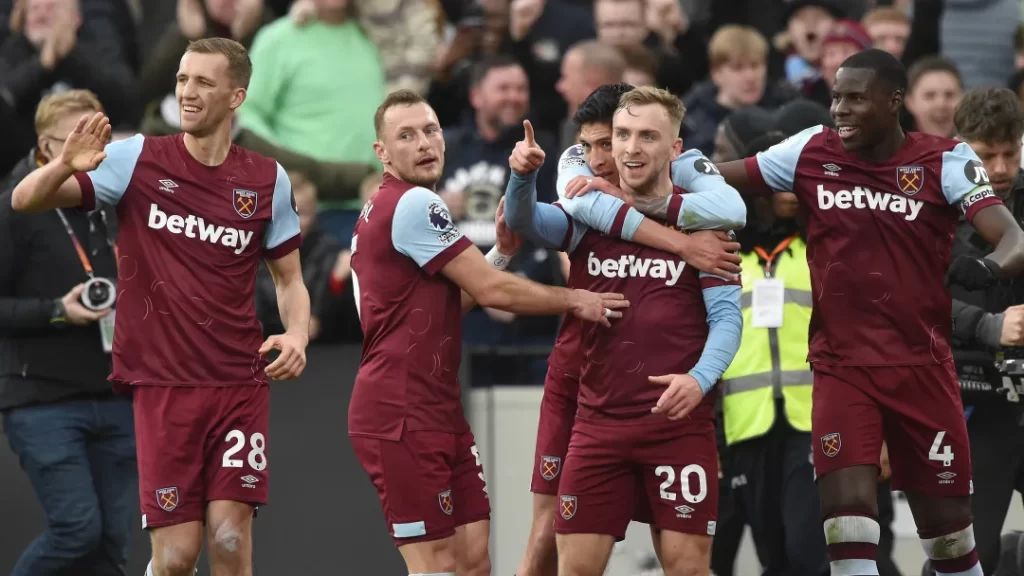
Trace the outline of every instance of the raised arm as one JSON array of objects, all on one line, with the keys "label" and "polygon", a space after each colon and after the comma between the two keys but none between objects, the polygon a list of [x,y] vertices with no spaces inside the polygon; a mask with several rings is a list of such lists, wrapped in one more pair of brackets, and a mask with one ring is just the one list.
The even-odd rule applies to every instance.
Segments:
[{"label": "raised arm", "polygon": [[523,235],[536,245],[555,250],[564,250],[567,246],[567,236],[571,230],[569,217],[562,209],[549,204],[537,202],[536,181],[536,171],[523,175],[513,171],[509,179],[505,196],[505,221],[510,229]]},{"label": "raised arm", "polygon": [[111,205],[116,204],[124,193],[130,180],[144,143],[144,137],[140,135],[109,144],[110,124],[101,112],[90,117],[84,115],[66,141],[61,157],[32,172],[16,186],[12,194],[11,203],[15,210],[23,212],[44,212],[55,208],[80,206],[87,210],[93,209],[97,199]]},{"label": "raised arm", "polygon": [[983,164],[971,148],[965,143],[959,143],[952,150],[942,153],[941,183],[944,196],[950,205],[958,206],[982,238],[995,247],[994,251],[982,260],[962,255],[955,257],[947,273],[947,283],[955,283],[971,290],[987,288],[1001,277],[1014,276],[1024,270],[1024,233],[1010,212],[993,192]]}]

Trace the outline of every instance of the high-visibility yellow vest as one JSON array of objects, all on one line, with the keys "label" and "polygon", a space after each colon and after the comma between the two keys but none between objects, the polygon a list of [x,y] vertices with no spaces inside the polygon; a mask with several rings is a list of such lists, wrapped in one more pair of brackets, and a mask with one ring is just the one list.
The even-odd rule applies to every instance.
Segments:
[{"label": "high-visibility yellow vest", "polygon": [[[798,431],[811,431],[811,373],[807,358],[812,299],[810,273],[806,258],[806,243],[796,236],[784,241],[770,256],[761,249],[742,255],[742,309],[744,324],[741,345],[735,358],[723,376],[719,389],[722,396],[725,437],[728,445],[765,435],[774,424],[777,391],[781,394],[788,423]],[[782,326],[778,328],[755,328],[752,324],[752,303],[755,283],[766,278],[776,278],[784,281],[785,295]],[[762,266],[761,259],[769,263]]]}]

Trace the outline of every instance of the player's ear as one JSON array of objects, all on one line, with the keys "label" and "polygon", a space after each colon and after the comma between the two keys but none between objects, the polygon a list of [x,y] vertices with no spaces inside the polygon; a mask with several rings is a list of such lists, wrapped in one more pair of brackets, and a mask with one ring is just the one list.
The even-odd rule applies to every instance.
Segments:
[{"label": "player's ear", "polygon": [[891,96],[890,107],[891,112],[896,113],[902,105],[907,105],[908,111],[912,112],[910,99],[905,99],[903,92],[900,90],[895,90]]},{"label": "player's ear", "polygon": [[379,140],[373,143],[374,152],[379,161],[384,165],[389,164],[389,157],[386,150],[383,146]]},{"label": "player's ear", "polygon": [[236,111],[244,102],[247,96],[247,92],[245,88],[238,87],[234,91],[231,102],[230,107],[231,111]]},{"label": "player's ear", "polygon": [[674,142],[673,142],[671,159],[674,160],[682,153],[683,147],[683,142],[681,138],[676,138]]}]

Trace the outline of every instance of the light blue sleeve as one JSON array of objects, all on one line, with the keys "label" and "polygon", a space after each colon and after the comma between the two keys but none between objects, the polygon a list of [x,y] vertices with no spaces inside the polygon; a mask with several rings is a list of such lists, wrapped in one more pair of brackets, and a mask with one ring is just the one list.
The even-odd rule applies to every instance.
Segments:
[{"label": "light blue sleeve", "polygon": [[671,163],[671,176],[674,184],[689,191],[682,199],[682,206],[677,221],[677,226],[682,230],[711,229],[731,230],[740,229],[745,226],[746,206],[739,192],[726,182],[715,165],[698,150],[688,150]]},{"label": "light blue sleeve", "polygon": [[99,202],[113,206],[117,204],[124,194],[131,180],[143,148],[145,138],[141,133],[129,138],[108,144],[104,150],[108,157],[94,170],[87,174],[94,188],[95,199]]},{"label": "light blue sleeve", "polygon": [[536,189],[536,172],[522,176],[512,171],[506,188],[504,213],[506,224],[510,229],[523,235],[536,245],[555,250],[562,250],[570,224],[568,215],[557,207],[547,204],[538,204]]},{"label": "light blue sleeve", "polygon": [[[613,196],[596,191],[569,199],[562,199],[559,203],[573,220],[606,234],[614,234],[614,226],[618,213],[626,206],[623,201]],[[630,241],[644,219],[643,215],[630,206],[627,211],[618,235],[624,240]]]},{"label": "light blue sleeve", "polygon": [[566,186],[572,179],[579,176],[591,177],[594,175],[586,163],[583,148],[581,144],[576,144],[566,149],[561,156],[557,167],[556,190],[559,198],[563,199],[565,195]]},{"label": "light blue sleeve", "polygon": [[272,250],[300,234],[300,227],[298,214],[294,202],[292,188],[289,178],[284,168],[278,162],[276,180],[272,203],[272,215],[264,237],[264,249]]},{"label": "light blue sleeve", "polygon": [[730,364],[739,349],[743,327],[743,321],[740,303],[742,287],[734,285],[707,287],[703,292],[709,328],[708,338],[700,358],[689,374],[696,379],[705,395],[716,384]]},{"label": "light blue sleeve", "polygon": [[783,192],[788,192],[793,190],[795,174],[800,155],[810,139],[824,130],[823,126],[819,125],[807,129],[790,137],[782,142],[771,147],[767,150],[756,155],[758,166],[764,181],[772,190]]},{"label": "light blue sleeve", "polygon": [[432,260],[465,236],[454,226],[450,212],[445,203],[435,192],[422,187],[414,187],[403,194],[396,206],[392,223],[392,242],[396,250],[414,260],[420,267],[424,267]]},{"label": "light blue sleeve", "polygon": [[941,177],[941,185],[944,196],[950,205],[958,205],[965,214],[968,208],[979,200],[994,196],[987,173],[980,159],[967,143],[961,142],[950,151],[944,152],[942,156]]}]

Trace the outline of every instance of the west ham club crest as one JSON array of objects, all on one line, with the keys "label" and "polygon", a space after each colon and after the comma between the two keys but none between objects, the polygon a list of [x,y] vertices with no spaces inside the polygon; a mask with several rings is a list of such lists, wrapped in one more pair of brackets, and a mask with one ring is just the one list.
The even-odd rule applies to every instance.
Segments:
[{"label": "west ham club crest", "polygon": [[841,448],[841,437],[839,433],[831,433],[821,437],[821,445],[823,453],[829,458],[836,456],[839,452]]},{"label": "west ham club crest", "polygon": [[451,489],[442,492],[438,494],[438,500],[441,510],[447,515],[451,515],[453,511],[453,504],[451,496]]},{"label": "west ham club crest", "polygon": [[899,190],[908,196],[912,196],[919,192],[923,187],[925,172],[923,166],[902,166],[897,168],[897,183]]},{"label": "west ham club crest", "polygon": [[249,218],[256,212],[258,196],[256,192],[242,189],[234,189],[232,197],[233,206],[236,212],[243,218]]},{"label": "west ham club crest", "polygon": [[540,475],[546,480],[551,481],[559,475],[562,459],[560,457],[552,456],[542,456],[539,468]]},{"label": "west ham club crest", "polygon": [[168,512],[173,511],[177,506],[179,502],[179,496],[177,487],[169,487],[156,490],[155,493],[158,504],[160,508]]}]

